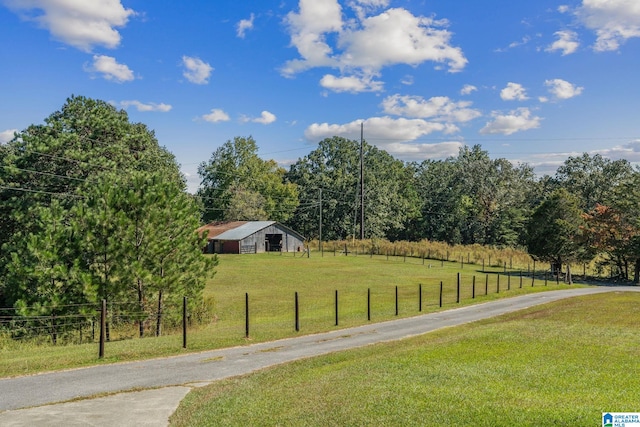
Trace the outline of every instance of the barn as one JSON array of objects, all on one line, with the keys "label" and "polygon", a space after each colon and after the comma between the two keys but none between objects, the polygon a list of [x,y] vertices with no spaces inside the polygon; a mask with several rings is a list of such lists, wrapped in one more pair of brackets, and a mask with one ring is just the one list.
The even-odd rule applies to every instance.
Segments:
[{"label": "barn", "polygon": [[208,244],[204,249],[204,253],[237,254],[273,252],[290,252],[303,250],[304,244],[304,237],[299,233],[275,221],[233,221],[231,222],[214,222],[201,227],[196,231],[201,234],[207,231]]}]

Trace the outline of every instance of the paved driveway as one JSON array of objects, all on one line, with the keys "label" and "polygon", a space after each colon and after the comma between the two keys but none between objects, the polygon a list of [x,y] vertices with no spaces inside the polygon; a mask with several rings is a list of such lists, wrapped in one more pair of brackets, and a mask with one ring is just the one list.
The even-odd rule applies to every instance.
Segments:
[{"label": "paved driveway", "polygon": [[[640,291],[639,287],[589,287],[545,292],[514,297],[408,318],[276,341],[159,359],[97,366],[0,380],[0,412],[0,425],[54,425],[166,425],[166,422],[148,424],[149,417],[145,417],[143,408],[137,422],[132,410],[126,411],[116,409],[114,414],[108,414],[108,399],[118,401],[113,397],[63,404],[66,410],[60,411],[61,404],[26,410],[17,409],[46,405],[106,393],[113,393],[144,389],[164,388],[168,403],[154,395],[162,409],[160,420],[166,420],[187,392],[191,386],[248,373],[271,366],[299,359],[423,334],[441,328],[463,324],[570,297],[614,291]],[[141,407],[153,411],[151,391],[128,394],[131,405],[138,399]],[[95,413],[92,422],[85,417],[92,415],[92,407]],[[59,417],[52,417],[57,412]]]}]

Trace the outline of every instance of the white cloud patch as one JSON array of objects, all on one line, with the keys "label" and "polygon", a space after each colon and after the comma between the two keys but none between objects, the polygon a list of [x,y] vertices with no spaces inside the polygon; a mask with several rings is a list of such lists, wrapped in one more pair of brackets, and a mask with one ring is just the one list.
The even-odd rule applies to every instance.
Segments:
[{"label": "white cloud patch", "polygon": [[230,119],[229,115],[221,109],[212,109],[210,113],[205,115],[201,116],[202,119],[208,122],[215,123],[229,121]]},{"label": "white cloud patch", "polygon": [[[291,45],[297,49],[300,58],[287,61],[281,69],[281,73],[288,78],[300,72],[317,67],[327,67],[339,69],[343,75],[337,79],[367,76],[377,76],[382,68],[398,64],[404,64],[416,66],[428,61],[447,65],[450,72],[461,71],[468,62],[460,48],[450,45],[452,34],[447,28],[449,22],[428,17],[415,16],[405,9],[399,8],[388,9],[377,15],[369,16],[374,10],[388,6],[389,1],[383,0],[352,1],[347,4],[356,11],[356,18],[344,21],[342,8],[337,0],[299,0],[299,12],[290,12],[285,19],[291,39]],[[364,90],[372,90],[369,86],[364,85]]]},{"label": "white cloud patch", "polygon": [[445,29],[448,24],[447,20],[436,20],[432,18],[420,17],[415,16],[405,9],[395,8],[387,11],[377,16],[370,17],[362,22],[362,27],[357,29],[348,29],[340,35],[340,44],[347,47],[341,58],[341,63],[348,66],[377,70],[385,66],[400,64],[418,65],[427,61],[447,64],[451,72],[461,71],[468,62],[460,48],[452,47],[450,43],[452,33]]},{"label": "white cloud patch", "polygon": [[190,82],[196,84],[207,84],[213,69],[210,65],[199,58],[195,57],[190,57],[186,55],[182,57],[182,64],[185,69],[182,75]]},{"label": "white cloud patch", "polygon": [[118,63],[114,57],[103,55],[93,55],[93,63],[90,65],[85,65],[84,69],[88,72],[101,74],[104,79],[120,83],[134,80],[135,78],[133,71],[126,65]]},{"label": "white cloud patch", "polygon": [[429,119],[451,123],[454,122],[466,122],[479,117],[482,115],[479,111],[471,108],[472,103],[468,101],[454,101],[447,97],[442,96],[438,97],[433,97],[427,100],[419,96],[402,96],[397,94],[387,97],[382,103],[383,110],[387,114],[416,118]]},{"label": "white cloud patch", "polygon": [[10,9],[19,14],[23,19],[34,22],[39,26],[49,31],[53,38],[84,51],[90,52],[94,46],[103,46],[109,48],[117,48],[121,41],[120,33],[115,29],[125,27],[130,17],[136,13],[131,9],[126,9],[119,0],[84,1],[80,0],[4,0],[4,4]]},{"label": "white cloud patch", "polygon": [[[455,125],[431,122],[421,119],[390,118],[386,116],[370,118],[364,121],[365,139],[393,155],[404,160],[424,160],[430,158],[445,158],[456,154],[463,143],[455,141],[430,144],[412,142],[421,137],[436,132],[452,133],[458,130]],[[356,120],[349,123],[343,124],[314,123],[305,130],[305,137],[311,141],[315,141],[334,136],[340,136],[352,139],[359,139],[361,127],[363,120]]]},{"label": "white cloud patch", "polygon": [[614,148],[593,151],[592,154],[601,154],[602,156],[610,158],[614,160],[621,159],[625,159],[633,163],[640,162],[640,140],[636,140],[625,144],[612,147]]},{"label": "white cloud patch", "polygon": [[527,130],[534,129],[539,127],[542,119],[536,116],[533,116],[528,108],[520,108],[507,114],[501,114],[497,112],[492,113],[493,120],[487,123],[480,131],[481,134],[497,134],[510,135],[517,132]]},{"label": "white cloud patch", "polygon": [[475,86],[469,84],[465,84],[467,85],[464,85],[460,92],[461,95],[468,95],[478,90],[479,89]]},{"label": "white cloud patch", "polygon": [[253,29],[254,25],[254,22],[255,16],[252,12],[249,19],[244,19],[238,22],[237,26],[236,27],[237,32],[236,33],[238,38],[245,38],[246,32],[249,30]]},{"label": "white cloud patch", "polygon": [[554,79],[550,80],[545,80],[545,86],[549,87],[549,92],[557,99],[563,100],[572,98],[579,95],[583,92],[584,87],[579,87],[567,81],[560,79]]},{"label": "white cloud patch", "polygon": [[410,86],[414,84],[414,76],[410,75],[406,75],[399,81],[404,85]]},{"label": "white cloud patch", "polygon": [[168,112],[172,109],[172,105],[161,103],[143,103],[137,100],[126,100],[119,103],[122,108],[136,107],[137,111],[144,112]]},{"label": "white cloud patch", "polygon": [[582,4],[577,10],[577,15],[582,23],[589,29],[595,31],[597,38],[594,47],[594,51],[614,51],[619,49],[619,46],[631,38],[640,37],[640,2],[633,0],[583,0]]},{"label": "white cloud patch", "polygon": [[16,129],[9,129],[0,132],[0,144],[4,144],[10,141],[14,138],[14,133],[16,133],[19,131]]},{"label": "white cloud patch", "polygon": [[242,122],[252,122],[267,125],[275,122],[277,119],[276,115],[270,112],[265,110],[266,111],[262,111],[261,116],[256,118],[252,118],[244,116],[241,119]]},{"label": "white cloud patch", "polygon": [[570,7],[567,5],[559,5],[557,9],[559,13],[566,13],[570,11]]},{"label": "white cloud patch", "polygon": [[519,101],[523,101],[528,99],[526,92],[526,90],[522,85],[517,83],[509,82],[505,88],[501,90],[500,95],[501,99],[507,101],[511,101],[515,100]]},{"label": "white cloud patch", "polygon": [[[427,121],[422,119],[393,118],[387,116],[383,117],[374,117],[366,120],[366,134],[369,138],[403,142],[412,141],[422,136],[437,132],[451,133],[457,131],[457,127],[453,125]],[[313,141],[322,139],[336,135],[354,139],[360,137],[360,127],[363,120],[357,120],[346,124],[315,123],[309,126],[305,131],[305,136],[308,140]]]},{"label": "white cloud patch", "polygon": [[327,73],[320,81],[320,85],[325,88],[337,92],[348,92],[352,93],[367,92],[378,92],[384,90],[384,82],[373,80],[373,76],[367,76],[359,77],[355,76],[337,77]]},{"label": "white cloud patch", "polygon": [[550,52],[561,51],[563,56],[565,56],[574,53],[578,48],[580,44],[577,40],[578,40],[578,36],[576,32],[568,30],[564,30],[562,31],[558,31],[553,34],[557,37],[557,40],[550,45],[545,50]]}]

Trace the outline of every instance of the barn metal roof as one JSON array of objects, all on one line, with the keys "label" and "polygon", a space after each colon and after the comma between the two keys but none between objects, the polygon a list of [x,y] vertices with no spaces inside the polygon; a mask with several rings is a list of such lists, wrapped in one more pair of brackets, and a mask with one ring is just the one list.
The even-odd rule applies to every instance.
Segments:
[{"label": "barn metal roof", "polygon": [[233,221],[229,222],[215,222],[202,226],[197,229],[197,233],[201,235],[206,231],[209,240],[218,240],[239,241],[261,230],[270,226],[275,225],[290,234],[295,236],[301,240],[306,239],[301,234],[286,226],[275,221]]},{"label": "barn metal roof", "polygon": [[235,228],[226,231],[214,237],[219,240],[228,240],[232,241],[241,240],[259,231],[276,223],[275,221],[251,221],[243,224]]}]

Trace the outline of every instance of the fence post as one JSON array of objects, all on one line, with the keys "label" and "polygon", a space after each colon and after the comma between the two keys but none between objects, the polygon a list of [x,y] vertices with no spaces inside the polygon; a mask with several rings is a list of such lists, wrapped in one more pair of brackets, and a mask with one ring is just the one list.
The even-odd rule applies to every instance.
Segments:
[{"label": "fence post", "polygon": [[183,348],[187,349],[187,297],[183,297]]},{"label": "fence post", "polygon": [[498,272],[497,277],[497,292],[499,295],[500,291],[500,275]]},{"label": "fence post", "polygon": [[443,293],[443,283],[441,280],[440,284],[440,288],[439,303],[439,307],[442,307]]},{"label": "fence post", "polygon": [[398,286],[396,286],[395,289],[395,315],[398,316],[399,312],[398,295]]},{"label": "fence post", "polygon": [[300,328],[299,319],[299,309],[298,292],[295,292],[295,331],[298,332],[299,332]]},{"label": "fence post", "polygon": [[422,312],[422,284],[419,284],[419,312]]},{"label": "fence post", "polygon": [[488,295],[488,282],[489,276],[490,275],[486,274],[485,287],[485,296]]},{"label": "fence post", "polygon": [[508,283],[507,283],[508,285],[507,290],[510,290],[510,285],[511,279],[510,281],[511,273],[512,272],[509,272],[507,278],[508,276]]},{"label": "fence post", "polygon": [[249,338],[249,298],[248,293],[245,293],[245,338]]},{"label": "fence post", "polygon": [[519,273],[519,287],[522,288],[522,280],[523,282],[522,274],[522,270],[520,270]]},{"label": "fence post", "polygon": [[460,273],[457,273],[457,295],[456,302],[459,303],[460,301]]},{"label": "fence post", "polygon": [[100,359],[104,358],[105,343],[106,333],[106,301],[104,298],[101,305],[100,320],[100,327],[99,350],[99,357]]},{"label": "fence post", "polygon": [[339,314],[338,307],[338,290],[335,290],[335,326],[338,326],[339,321],[339,317],[338,312]]},{"label": "fence post", "polygon": [[475,299],[475,295],[476,279],[475,274],[472,278],[472,299]]},{"label": "fence post", "polygon": [[369,322],[371,319],[371,297],[370,288],[368,288],[367,297],[367,316]]}]

